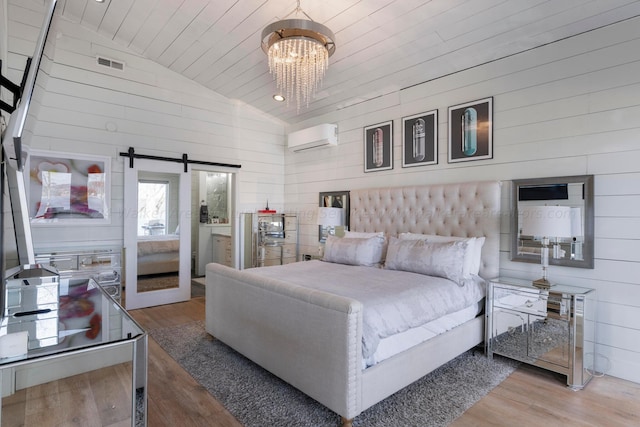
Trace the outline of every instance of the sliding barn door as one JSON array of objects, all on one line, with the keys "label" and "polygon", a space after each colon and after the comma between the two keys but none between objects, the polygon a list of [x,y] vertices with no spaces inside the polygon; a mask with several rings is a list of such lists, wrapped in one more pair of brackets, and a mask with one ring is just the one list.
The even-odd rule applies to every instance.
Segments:
[{"label": "sliding barn door", "polygon": [[132,309],[172,303],[188,300],[191,294],[191,254],[190,211],[191,177],[190,168],[185,174],[184,164],[144,159],[135,159],[133,168],[129,168],[129,159],[125,159],[124,188],[124,234],[125,258],[125,308]]}]

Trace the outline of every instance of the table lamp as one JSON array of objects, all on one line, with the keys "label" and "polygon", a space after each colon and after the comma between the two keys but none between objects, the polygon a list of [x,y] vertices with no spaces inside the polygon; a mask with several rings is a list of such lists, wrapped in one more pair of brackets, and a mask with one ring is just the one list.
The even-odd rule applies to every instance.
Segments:
[{"label": "table lamp", "polygon": [[322,235],[321,242],[325,241],[327,235],[335,235],[335,227],[343,226],[345,221],[344,218],[344,208],[324,207],[319,207],[317,215],[317,224],[321,226],[323,231]]},{"label": "table lamp", "polygon": [[572,259],[576,259],[581,260],[583,259],[582,249],[583,235],[584,237],[582,216],[580,207],[571,207],[571,224],[572,230],[571,234],[572,240],[572,251],[571,255]]},{"label": "table lamp", "polygon": [[541,251],[542,278],[533,281],[533,285],[542,289],[547,289],[552,285],[548,280],[548,275],[547,271],[549,263],[549,238],[570,238],[572,233],[571,220],[571,208],[566,206],[526,206],[521,211],[521,235],[527,235],[540,237],[542,246]]}]

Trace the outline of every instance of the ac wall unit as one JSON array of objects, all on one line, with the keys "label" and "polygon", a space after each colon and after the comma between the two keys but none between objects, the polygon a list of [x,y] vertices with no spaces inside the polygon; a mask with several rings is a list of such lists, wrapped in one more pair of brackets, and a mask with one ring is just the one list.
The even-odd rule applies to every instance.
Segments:
[{"label": "ac wall unit", "polygon": [[294,152],[298,152],[315,148],[329,146],[336,146],[337,144],[338,129],[336,124],[323,124],[290,133],[288,136],[288,148]]}]

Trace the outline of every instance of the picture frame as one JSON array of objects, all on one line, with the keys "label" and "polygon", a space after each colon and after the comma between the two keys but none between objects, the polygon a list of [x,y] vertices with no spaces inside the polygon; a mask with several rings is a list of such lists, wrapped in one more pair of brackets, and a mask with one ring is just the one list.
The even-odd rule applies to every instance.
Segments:
[{"label": "picture frame", "polygon": [[32,225],[91,225],[110,224],[110,190],[111,158],[105,156],[83,155],[79,154],[31,150],[25,165],[29,172],[27,184],[27,194],[29,218]]},{"label": "picture frame", "polygon": [[438,164],[437,148],[438,130],[438,109],[402,118],[402,134],[403,138],[402,151],[402,167],[411,167]]},{"label": "picture frame", "polygon": [[493,158],[492,124],[493,120],[493,97],[486,98],[449,107],[448,163],[489,159]]},{"label": "picture frame", "polygon": [[387,170],[393,169],[393,120],[381,123],[364,127],[364,158],[365,172],[369,172]]}]

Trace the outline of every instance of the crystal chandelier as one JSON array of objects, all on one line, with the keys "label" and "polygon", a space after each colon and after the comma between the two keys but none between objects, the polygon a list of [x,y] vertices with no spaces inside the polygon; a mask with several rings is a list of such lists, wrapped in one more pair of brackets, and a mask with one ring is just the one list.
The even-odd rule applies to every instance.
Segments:
[{"label": "crystal chandelier", "polygon": [[286,95],[287,102],[295,96],[298,112],[302,104],[308,105],[320,84],[329,64],[328,59],[335,51],[334,34],[325,26],[315,22],[301,9],[299,0],[296,9],[291,13],[302,14],[308,19],[284,19],[268,25],[262,32],[262,48],[268,56],[269,68],[279,90]]}]

